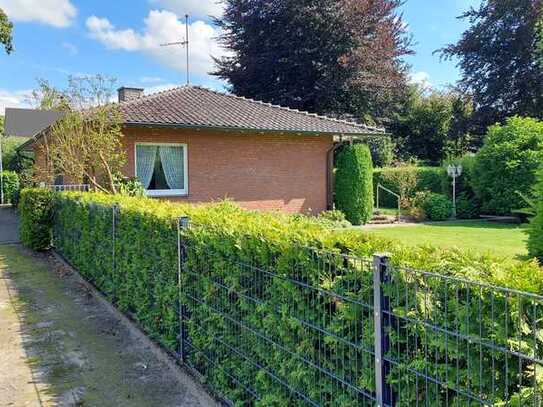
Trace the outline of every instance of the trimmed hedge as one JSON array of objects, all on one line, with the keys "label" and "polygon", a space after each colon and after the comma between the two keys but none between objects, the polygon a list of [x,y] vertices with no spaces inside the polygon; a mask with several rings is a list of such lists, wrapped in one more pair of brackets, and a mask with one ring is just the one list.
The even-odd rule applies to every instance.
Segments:
[{"label": "trimmed hedge", "polygon": [[[192,206],[148,199],[88,193],[64,193],[55,197],[54,238],[55,248],[124,311],[133,315],[153,338],[174,349],[179,329],[177,306],[178,295],[176,250],[177,246],[176,218],[182,215],[190,216],[193,226],[182,236],[187,248],[187,261],[182,275],[183,301],[190,316],[187,326],[189,342],[205,353],[191,353],[187,361],[203,373],[208,384],[238,405],[252,404],[246,393],[230,379],[225,371],[234,372],[241,382],[257,390],[264,397],[254,405],[303,405],[302,401],[252,364],[228,350],[228,344],[238,347],[271,370],[287,383],[315,400],[326,400],[329,406],[359,405],[361,401],[348,391],[343,391],[322,375],[317,375],[300,359],[301,355],[341,375],[337,369],[350,361],[349,378],[366,391],[373,391],[372,356],[361,351],[350,353],[343,343],[330,336],[320,336],[291,317],[297,315],[366,348],[372,345],[373,314],[345,301],[294,286],[287,278],[292,277],[323,290],[335,291],[349,298],[370,301],[372,275],[369,266],[360,267],[347,261],[341,254],[366,256],[385,251],[391,253],[392,264],[538,293],[543,292],[543,273],[536,263],[515,263],[455,250],[442,250],[430,247],[410,248],[358,231],[333,231],[308,218],[247,212],[228,202],[210,205]],[[462,320],[462,333],[477,336],[481,324],[493,343],[517,351],[516,342],[508,339],[496,325],[496,316],[518,323],[517,297],[489,296],[477,286],[470,290],[465,284],[461,288],[461,312],[458,308],[458,287],[451,283],[438,284],[436,279],[427,277],[422,282],[432,303],[429,308],[424,295],[407,296],[404,305],[410,309],[409,315],[453,327]],[[445,370],[458,366],[457,385],[466,388],[482,388],[483,394],[503,393],[504,371],[493,367],[504,364],[503,356],[484,350],[482,356],[463,340],[445,358],[444,336],[434,335],[431,341],[421,340],[428,333],[420,323],[405,328],[412,341],[407,344],[392,334],[390,338],[390,357],[401,358],[410,355],[409,367],[440,377]],[[404,372],[392,385],[404,401],[415,403],[423,397],[424,386],[406,386],[405,381],[414,377]],[[193,298],[199,298],[256,331],[265,334],[292,351],[287,352],[260,339]],[[525,385],[531,385],[529,365],[520,366],[509,358],[508,380],[513,384],[522,368]],[[531,331],[531,316],[523,314],[522,340],[542,346],[542,339]],[[430,386],[427,402],[433,407],[444,405],[445,392],[435,393],[434,386]],[[257,277],[249,264],[262,271],[270,267],[283,278]],[[112,204],[120,205],[115,227],[116,239],[112,239]],[[479,358],[483,362],[484,382],[477,382]],[[519,390],[527,400],[529,390],[515,388],[509,393],[512,401]],[[220,358],[220,367],[206,362],[206,354]],[[263,303],[256,304],[236,292],[259,297]],[[318,255],[320,249],[339,255]],[[454,393],[448,392],[448,401],[454,405]],[[41,195],[41,191],[32,190],[24,193]],[[450,302],[441,301],[446,292]],[[114,263],[112,253],[113,246],[116,254]],[[432,355],[430,362],[423,355]]]},{"label": "trimmed hedge", "polygon": [[21,199],[18,207],[21,220],[19,228],[21,242],[26,246],[35,250],[45,250],[50,248],[52,239],[53,215],[53,201],[54,193],[48,190],[35,188],[33,189],[24,189],[21,193]]},{"label": "trimmed hedge", "polygon": [[[429,167],[404,166],[400,167],[395,167],[379,168],[374,170],[373,181],[375,192],[379,184],[401,195],[402,189],[406,189],[404,198],[413,199],[418,191],[425,191],[439,193],[443,193],[443,180],[446,176],[445,170],[440,167]],[[380,206],[392,208],[397,207],[397,202],[395,197],[389,194],[380,193]],[[402,182],[410,185],[405,188],[400,185]],[[417,180],[411,184],[408,180],[406,182],[409,178]]]},{"label": "trimmed hedge", "polygon": [[335,182],[335,195],[336,207],[345,214],[346,219],[354,225],[358,225],[367,223],[373,215],[373,185],[372,181],[373,167],[371,156],[369,149],[366,145],[358,144],[353,146],[346,146],[338,155],[336,167]]},{"label": "trimmed hedge", "polygon": [[2,186],[4,198],[4,203],[13,203],[17,201],[19,189],[19,184],[20,186],[19,179],[17,173],[10,171],[3,171],[2,173],[3,181]]}]

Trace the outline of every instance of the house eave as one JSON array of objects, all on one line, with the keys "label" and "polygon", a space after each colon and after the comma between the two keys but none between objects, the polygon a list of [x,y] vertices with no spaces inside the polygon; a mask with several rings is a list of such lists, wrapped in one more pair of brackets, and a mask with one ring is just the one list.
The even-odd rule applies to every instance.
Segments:
[{"label": "house eave", "polygon": [[279,134],[306,135],[323,136],[361,137],[370,135],[381,136],[387,136],[387,132],[368,129],[357,133],[351,132],[332,132],[283,129],[276,129],[241,127],[218,126],[212,125],[196,125],[172,123],[137,122],[125,122],[123,126],[130,127],[163,128],[176,129],[209,130],[214,130],[228,132]]}]

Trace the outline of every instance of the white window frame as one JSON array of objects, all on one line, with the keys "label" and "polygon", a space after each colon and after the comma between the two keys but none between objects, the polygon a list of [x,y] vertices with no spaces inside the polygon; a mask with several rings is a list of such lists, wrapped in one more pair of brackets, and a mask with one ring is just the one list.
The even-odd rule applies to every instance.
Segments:
[{"label": "white window frame", "polygon": [[187,143],[168,143],[146,142],[136,142],[134,145],[134,173],[137,179],[137,147],[142,145],[163,146],[172,146],[183,147],[184,180],[183,184],[185,188],[183,189],[152,190],[145,190],[147,196],[152,197],[184,196],[188,196],[188,162]]}]

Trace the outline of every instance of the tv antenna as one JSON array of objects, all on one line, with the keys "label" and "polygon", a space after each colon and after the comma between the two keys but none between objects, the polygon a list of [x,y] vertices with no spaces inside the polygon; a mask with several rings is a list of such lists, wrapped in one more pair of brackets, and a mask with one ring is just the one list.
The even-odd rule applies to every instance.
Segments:
[{"label": "tv antenna", "polygon": [[190,84],[189,67],[189,16],[187,13],[185,16],[186,34],[185,38],[180,41],[160,44],[161,47],[178,46],[180,46],[185,47],[186,51],[186,82],[188,86]]}]

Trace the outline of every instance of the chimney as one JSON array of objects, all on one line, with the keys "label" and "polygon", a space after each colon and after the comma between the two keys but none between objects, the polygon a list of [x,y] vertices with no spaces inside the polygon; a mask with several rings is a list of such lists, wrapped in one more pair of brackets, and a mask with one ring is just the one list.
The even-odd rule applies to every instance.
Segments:
[{"label": "chimney", "polygon": [[130,101],[136,99],[137,99],[143,95],[144,89],[142,88],[125,87],[121,87],[117,90],[118,92],[118,99],[119,103],[124,102]]}]

